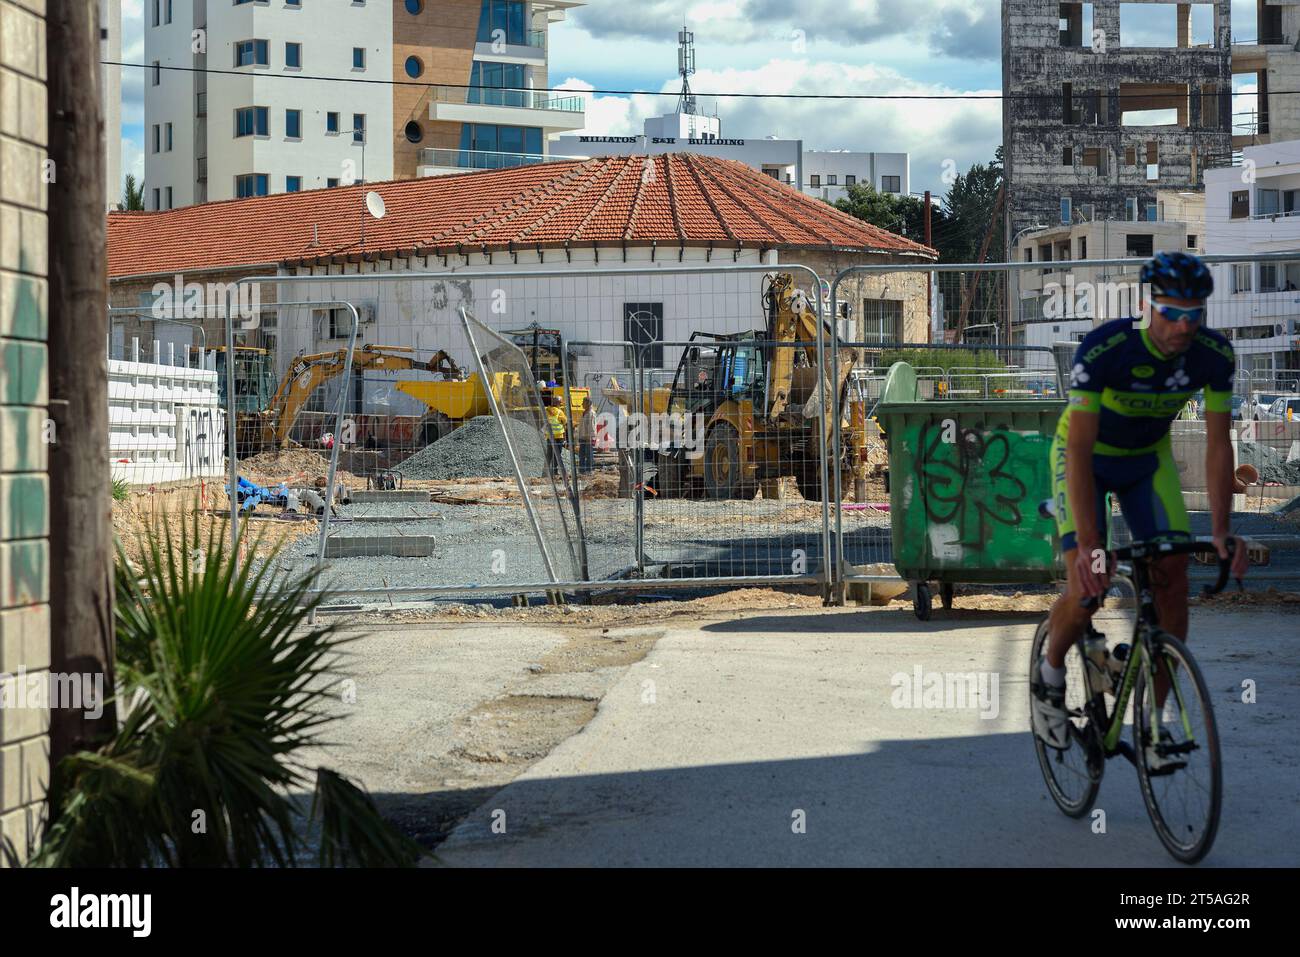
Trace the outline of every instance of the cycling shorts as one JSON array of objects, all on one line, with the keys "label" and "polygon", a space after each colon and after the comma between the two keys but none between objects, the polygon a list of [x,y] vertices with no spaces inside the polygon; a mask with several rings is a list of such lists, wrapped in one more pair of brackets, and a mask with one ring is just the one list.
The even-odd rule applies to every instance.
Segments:
[{"label": "cycling shorts", "polygon": [[[1110,549],[1110,495],[1118,502],[1133,540],[1185,540],[1190,537],[1190,526],[1169,436],[1146,451],[1128,455],[1093,455],[1092,468],[1096,489],[1095,510],[1098,540]],[[1066,436],[1058,433],[1051,448],[1055,516],[1063,552],[1077,548],[1077,531],[1068,499],[1066,473]]]}]

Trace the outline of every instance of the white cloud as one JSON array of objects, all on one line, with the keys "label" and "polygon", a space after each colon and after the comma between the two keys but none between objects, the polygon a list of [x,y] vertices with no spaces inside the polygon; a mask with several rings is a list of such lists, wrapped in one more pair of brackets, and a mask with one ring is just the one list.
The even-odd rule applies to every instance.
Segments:
[{"label": "white cloud", "polygon": [[[845,90],[867,93],[959,96],[948,100],[816,100],[753,98],[720,98],[717,107],[724,137],[803,139],[805,148],[909,153],[913,191],[930,190],[940,196],[948,189],[941,177],[948,167],[964,172],[973,163],[990,161],[1001,134],[1001,104],[999,99],[971,99],[970,95],[1000,91],[959,91],[940,85],[913,81],[893,70],[875,66],[776,58],[752,70],[701,70],[696,78],[699,88],[721,92],[821,93]],[[672,109],[668,99],[645,94],[631,97],[589,96],[585,133],[596,135],[627,135],[641,132],[643,119]],[[591,91],[591,84],[572,77],[563,84],[566,89]],[[673,92],[676,84],[664,83],[663,92]]]}]

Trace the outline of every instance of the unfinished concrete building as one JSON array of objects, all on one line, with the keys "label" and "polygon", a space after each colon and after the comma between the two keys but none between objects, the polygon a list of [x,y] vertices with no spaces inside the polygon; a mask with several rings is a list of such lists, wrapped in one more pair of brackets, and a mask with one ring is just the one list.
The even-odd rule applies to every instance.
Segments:
[{"label": "unfinished concrete building", "polygon": [[1300,3],[1293,0],[1257,0],[1254,23],[1239,21],[1233,24],[1232,71],[1234,80],[1243,83],[1238,89],[1254,89],[1254,94],[1237,96],[1232,132],[1234,149],[1300,139],[1300,98],[1294,94],[1300,86]]},{"label": "unfinished concrete building", "polygon": [[1154,220],[1158,217],[1157,190],[1201,188],[1203,169],[1231,162],[1230,0],[1198,3],[1057,2],[1053,0],[1005,0],[1002,6],[1003,130],[1008,211],[1006,241],[1010,249],[1018,232],[1035,227],[1092,220]]}]

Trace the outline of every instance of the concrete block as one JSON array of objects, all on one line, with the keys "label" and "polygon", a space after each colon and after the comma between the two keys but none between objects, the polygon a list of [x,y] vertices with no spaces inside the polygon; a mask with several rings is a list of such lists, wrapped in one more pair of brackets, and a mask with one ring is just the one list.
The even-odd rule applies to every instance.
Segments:
[{"label": "concrete block", "polygon": [[0,582],[3,586],[0,596],[0,607],[8,608],[49,602],[49,552],[47,540],[38,540],[0,543]]},{"label": "concrete block", "polygon": [[48,445],[45,432],[46,410],[35,407],[2,407],[0,411],[0,472],[44,472],[48,466]]},{"label": "concrete block", "polygon": [[332,537],[326,541],[325,558],[394,556],[403,557],[429,557],[433,555],[435,540],[433,536],[362,536]]},{"label": "concrete block", "polygon": [[48,688],[48,671],[19,673],[0,678],[0,741],[8,743],[17,742],[47,734],[49,729]]},{"label": "concrete block", "polygon": [[50,770],[49,745],[47,736],[22,742],[20,746],[21,762],[19,786],[20,796],[20,803],[29,804],[43,801],[48,789]]},{"label": "concrete block", "polygon": [[10,745],[0,746],[0,814],[18,807],[22,804],[20,799],[22,774],[22,744],[15,743]]},{"label": "concrete block", "polygon": [[0,343],[0,404],[45,406],[48,401],[48,377],[47,350],[44,343],[8,340]]},{"label": "concrete block", "polygon": [[8,541],[44,537],[49,535],[49,514],[48,477],[39,474],[0,475],[0,538]]},{"label": "concrete block", "polygon": [[0,673],[14,674],[20,666],[29,670],[41,670],[50,667],[50,614],[48,605],[37,605],[26,608],[13,608],[0,612]]},{"label": "concrete block", "polygon": [[406,502],[430,502],[431,493],[427,490],[362,490],[352,492],[350,496],[354,503]]},{"label": "concrete block", "polygon": [[0,337],[39,340],[44,341],[47,337],[48,321],[48,293],[45,280],[38,277],[8,271],[0,273]]}]

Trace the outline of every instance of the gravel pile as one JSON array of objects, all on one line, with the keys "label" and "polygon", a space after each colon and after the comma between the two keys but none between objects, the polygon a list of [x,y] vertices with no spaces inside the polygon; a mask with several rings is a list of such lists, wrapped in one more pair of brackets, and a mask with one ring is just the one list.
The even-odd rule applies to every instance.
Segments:
[{"label": "gravel pile", "polygon": [[1250,464],[1258,470],[1262,482],[1286,485],[1300,485],[1300,460],[1287,462],[1285,452],[1265,444],[1241,442],[1238,445],[1238,464]]},{"label": "gravel pile", "polygon": [[[407,478],[437,480],[477,478],[498,478],[515,477],[498,420],[491,416],[481,416],[473,419],[404,461],[395,469]],[[503,419],[510,431],[511,440],[525,476],[540,476],[545,474],[546,464],[544,440],[540,432],[524,422],[508,417]]]}]

